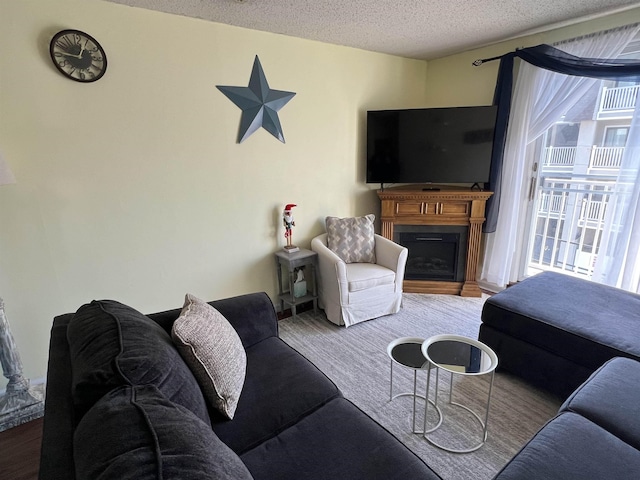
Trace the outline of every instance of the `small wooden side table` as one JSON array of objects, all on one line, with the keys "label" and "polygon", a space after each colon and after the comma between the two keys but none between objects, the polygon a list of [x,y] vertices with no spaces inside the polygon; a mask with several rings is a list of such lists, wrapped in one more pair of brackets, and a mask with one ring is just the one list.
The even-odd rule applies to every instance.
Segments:
[{"label": "small wooden side table", "polygon": [[[284,250],[275,252],[275,256],[278,280],[279,292],[278,297],[280,301],[282,311],[284,311],[286,304],[290,306],[294,318],[296,318],[296,307],[301,304],[312,301],[315,315],[317,312],[317,291],[316,270],[318,258],[317,253],[306,249],[301,249],[293,253],[288,253]],[[309,266],[311,273],[311,292],[307,291],[305,295],[300,297],[295,297],[294,293],[295,269],[304,267]],[[285,267],[288,273],[288,291],[284,291],[282,277],[282,266]],[[309,286],[309,279],[307,275],[307,289]]]}]

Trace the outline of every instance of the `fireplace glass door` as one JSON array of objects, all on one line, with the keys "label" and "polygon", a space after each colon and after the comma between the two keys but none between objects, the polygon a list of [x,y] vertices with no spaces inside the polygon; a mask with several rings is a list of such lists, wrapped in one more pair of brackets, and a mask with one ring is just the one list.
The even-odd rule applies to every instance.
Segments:
[{"label": "fireplace glass door", "polygon": [[396,231],[396,242],[408,248],[408,257],[405,272],[405,280],[464,281],[464,264],[466,253],[466,227],[418,226],[397,226],[400,231]]}]

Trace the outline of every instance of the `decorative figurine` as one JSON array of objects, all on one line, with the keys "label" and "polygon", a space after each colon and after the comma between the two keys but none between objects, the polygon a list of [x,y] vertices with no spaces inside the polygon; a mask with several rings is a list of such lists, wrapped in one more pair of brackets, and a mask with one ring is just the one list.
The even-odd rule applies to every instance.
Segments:
[{"label": "decorative figurine", "polygon": [[285,229],[284,235],[286,240],[286,245],[283,249],[289,253],[293,253],[299,251],[298,247],[292,244],[292,228],[295,224],[291,210],[294,207],[298,205],[294,204],[287,204],[284,209],[283,214],[283,222]]},{"label": "decorative figurine", "polygon": [[[40,403],[41,410],[44,406],[42,395],[31,388],[29,380],[23,376],[23,365],[13,336],[10,330],[8,321],[5,314],[4,301],[0,297],[0,360],[4,376],[9,380],[4,394],[0,394],[0,431],[20,424],[20,410],[23,414],[28,413],[26,408]],[[28,412],[35,413],[35,406]]]}]

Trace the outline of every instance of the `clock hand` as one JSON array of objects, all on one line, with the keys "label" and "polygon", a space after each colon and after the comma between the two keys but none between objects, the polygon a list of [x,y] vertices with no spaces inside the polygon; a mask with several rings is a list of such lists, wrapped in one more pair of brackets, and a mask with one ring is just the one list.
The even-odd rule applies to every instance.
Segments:
[{"label": "clock hand", "polygon": [[78,58],[82,58],[80,57],[82,56],[74,54],[66,52],[57,52],[62,55],[67,56]]},{"label": "clock hand", "polygon": [[86,47],[88,40],[86,40],[84,46],[81,45],[81,49],[78,55],[77,54],[77,58],[81,59],[83,53],[86,48]]}]

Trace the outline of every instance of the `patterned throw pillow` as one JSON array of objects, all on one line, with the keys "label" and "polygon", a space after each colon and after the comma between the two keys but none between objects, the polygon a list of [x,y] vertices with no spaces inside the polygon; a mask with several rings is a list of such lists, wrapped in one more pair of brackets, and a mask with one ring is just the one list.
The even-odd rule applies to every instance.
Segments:
[{"label": "patterned throw pillow", "polygon": [[188,293],[185,298],[185,304],[179,317],[174,323],[172,329],[172,338],[185,362],[189,366],[200,385],[206,398],[212,405],[229,419],[233,418],[244,383],[246,371],[246,354],[238,334],[225,317],[212,306]]},{"label": "patterned throw pillow", "polygon": [[326,222],[328,248],[338,255],[345,263],[375,263],[375,249],[374,226],[375,215],[370,214],[362,217],[345,218],[327,217]]}]

